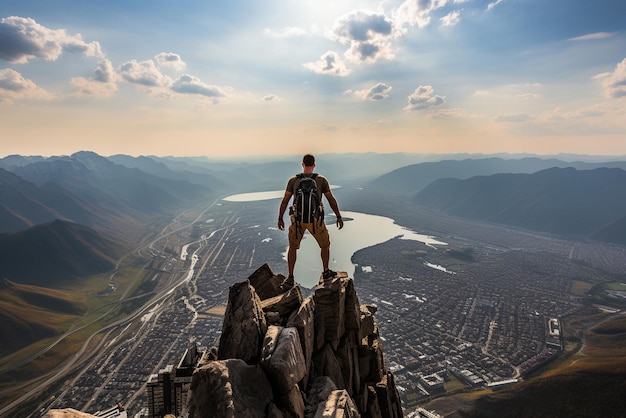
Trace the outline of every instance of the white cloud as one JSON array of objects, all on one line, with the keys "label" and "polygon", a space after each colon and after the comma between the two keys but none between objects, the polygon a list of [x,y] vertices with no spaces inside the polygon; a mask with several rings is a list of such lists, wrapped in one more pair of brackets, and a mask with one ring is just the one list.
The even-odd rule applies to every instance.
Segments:
[{"label": "white cloud", "polygon": [[305,29],[298,27],[287,27],[278,32],[268,28],[264,29],[264,32],[267,36],[275,38],[286,38],[303,36],[307,34],[307,32]]},{"label": "white cloud", "polygon": [[154,57],[155,62],[161,67],[169,67],[177,71],[181,71],[185,69],[186,65],[179,54],[162,52]]},{"label": "white cloud", "polygon": [[0,19],[0,59],[13,63],[23,64],[34,58],[40,58],[45,60],[54,61],[65,51],[82,53],[86,56],[92,56],[103,57],[99,42],[86,43],[80,34],[69,35],[64,29],[49,29],[37,23],[34,19],[12,16]]},{"label": "white cloud", "polygon": [[155,65],[154,61],[150,60],[139,62],[134,59],[119,66],[117,70],[122,79],[130,83],[137,84],[148,87],[165,87],[171,85],[171,79],[167,76],[161,73]]},{"label": "white cloud", "polygon": [[379,83],[366,90],[361,90],[354,93],[355,96],[363,100],[378,101],[384,100],[388,98],[392,87],[384,83]]},{"label": "white cloud", "polygon": [[[403,26],[405,25],[423,27],[427,26],[430,22],[431,18],[431,13],[435,10],[444,7],[448,2],[448,0],[407,0],[397,8],[393,13],[394,19],[398,25]],[[459,3],[457,0],[455,3]]]},{"label": "white cloud", "polygon": [[602,78],[605,96],[608,98],[620,98],[626,96],[626,57],[618,64],[613,72],[601,74],[595,77],[598,78]]},{"label": "white cloud", "polygon": [[339,19],[336,23],[333,32],[334,39],[344,44],[350,45],[349,49],[346,53],[346,58],[355,62],[374,62],[381,58],[388,59],[392,59],[394,55],[390,45],[390,42],[397,34],[392,21],[382,14],[366,11],[355,11]]},{"label": "white cloud", "polygon": [[39,100],[49,100],[53,99],[52,94],[39,87],[32,81],[23,77],[23,75],[16,71],[11,69],[0,69],[0,102],[10,103],[16,100],[36,99]]},{"label": "white cloud", "polygon": [[319,74],[338,76],[346,76],[351,72],[346,67],[343,61],[335,51],[329,51],[321,56],[319,60],[313,63],[309,63],[303,64],[304,67]]},{"label": "white cloud", "polygon": [[434,89],[429,85],[425,86],[419,86],[407,99],[409,104],[403,109],[408,111],[417,110],[421,110],[430,108],[441,105],[445,103],[445,97],[434,94]]},{"label": "white cloud", "polygon": [[488,4],[486,10],[489,11],[491,10],[498,5],[504,1],[505,0],[497,0]]},{"label": "white cloud", "polygon": [[445,16],[441,18],[440,17],[441,24],[443,27],[447,27],[454,26],[460,22],[461,21],[460,12],[461,11],[452,11]]},{"label": "white cloud", "polygon": [[602,32],[598,32],[571,38],[567,39],[574,42],[581,41],[605,39],[613,36],[616,33]]},{"label": "white cloud", "polygon": [[89,78],[81,77],[72,78],[70,82],[78,90],[73,96],[82,97],[111,97],[117,90],[117,86],[118,76],[113,66],[109,60],[105,59],[99,63],[94,72],[93,76]]},{"label": "white cloud", "polygon": [[208,85],[203,82],[197,77],[189,75],[183,75],[173,83],[171,89],[177,93],[186,94],[195,94],[213,98],[225,97],[225,94],[220,87]]}]

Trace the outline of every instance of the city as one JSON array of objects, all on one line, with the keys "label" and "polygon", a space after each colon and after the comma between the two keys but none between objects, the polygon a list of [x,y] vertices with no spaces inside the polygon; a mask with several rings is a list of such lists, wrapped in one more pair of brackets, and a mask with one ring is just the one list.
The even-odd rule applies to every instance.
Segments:
[{"label": "city", "polygon": [[[583,291],[596,282],[609,281],[617,277],[623,255],[623,248],[600,244],[578,243],[492,226],[486,226],[421,212],[417,219],[449,244],[444,248],[434,248],[415,241],[395,239],[357,252],[352,260],[357,265],[354,280],[361,303],[373,303],[379,307],[376,314],[388,364],[395,375],[406,408],[416,407],[421,400],[452,390],[512,383],[559,354],[563,344],[558,333],[559,319],[583,307]],[[119,403],[125,405],[129,416],[148,416],[148,379],[169,365],[176,365],[192,343],[211,348],[217,344],[221,332],[222,316],[229,286],[244,279],[262,264],[267,263],[279,274],[285,270],[284,251],[287,236],[274,227],[276,201],[230,202],[218,200],[206,208],[187,211],[179,216],[145,247],[137,251],[138,257],[150,262],[143,283],[127,300],[129,312],[142,306],[141,314],[110,331],[102,348],[51,397],[41,400],[37,411],[70,407],[92,413],[106,410]]]}]

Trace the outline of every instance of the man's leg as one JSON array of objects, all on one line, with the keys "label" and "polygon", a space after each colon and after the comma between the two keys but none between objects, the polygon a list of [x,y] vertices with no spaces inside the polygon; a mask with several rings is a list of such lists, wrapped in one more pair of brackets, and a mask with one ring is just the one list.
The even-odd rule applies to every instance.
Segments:
[{"label": "man's leg", "polygon": [[289,276],[293,277],[294,273],[294,271],[297,255],[297,249],[289,247],[288,252],[287,260],[288,262],[288,272]]},{"label": "man's leg", "polygon": [[325,271],[329,269],[330,249],[330,247],[325,247],[320,250],[321,254],[321,258],[323,266],[323,271]]}]

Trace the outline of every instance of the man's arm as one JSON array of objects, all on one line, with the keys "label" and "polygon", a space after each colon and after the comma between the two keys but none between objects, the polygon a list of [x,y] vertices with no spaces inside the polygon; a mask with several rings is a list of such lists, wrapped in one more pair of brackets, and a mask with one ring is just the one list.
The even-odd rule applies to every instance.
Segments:
[{"label": "man's arm", "polygon": [[337,218],[336,224],[339,229],[342,229],[343,225],[343,221],[340,212],[337,201],[331,191],[330,191],[323,193],[326,198],[331,208],[335,214]]},{"label": "man's arm", "polygon": [[279,208],[278,221],[278,227],[280,230],[284,230],[285,226],[284,222],[283,217],[292,195],[292,192],[286,190],[284,196],[282,200]]}]

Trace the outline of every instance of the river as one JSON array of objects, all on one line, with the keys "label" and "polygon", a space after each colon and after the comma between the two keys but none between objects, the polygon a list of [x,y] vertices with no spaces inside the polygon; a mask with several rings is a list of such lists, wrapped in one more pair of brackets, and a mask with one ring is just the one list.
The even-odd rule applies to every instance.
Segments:
[{"label": "river", "polygon": [[[420,234],[396,224],[393,219],[382,216],[350,211],[341,211],[344,219],[344,227],[340,230],[336,227],[334,215],[327,216],[327,223],[331,241],[331,248],[330,269],[337,271],[346,271],[350,277],[354,277],[356,267],[351,260],[353,254],[362,249],[385,242],[393,238],[405,239],[418,241],[433,247],[448,245],[431,236]],[[296,282],[304,287],[311,288],[317,284],[322,271],[322,267],[319,248],[313,237],[306,232],[297,255],[297,260],[294,274]],[[229,196],[223,200],[234,202],[241,202],[274,199],[282,198],[284,191],[247,193]],[[287,247],[282,256],[286,261]],[[366,270],[369,266],[357,266]]]}]

